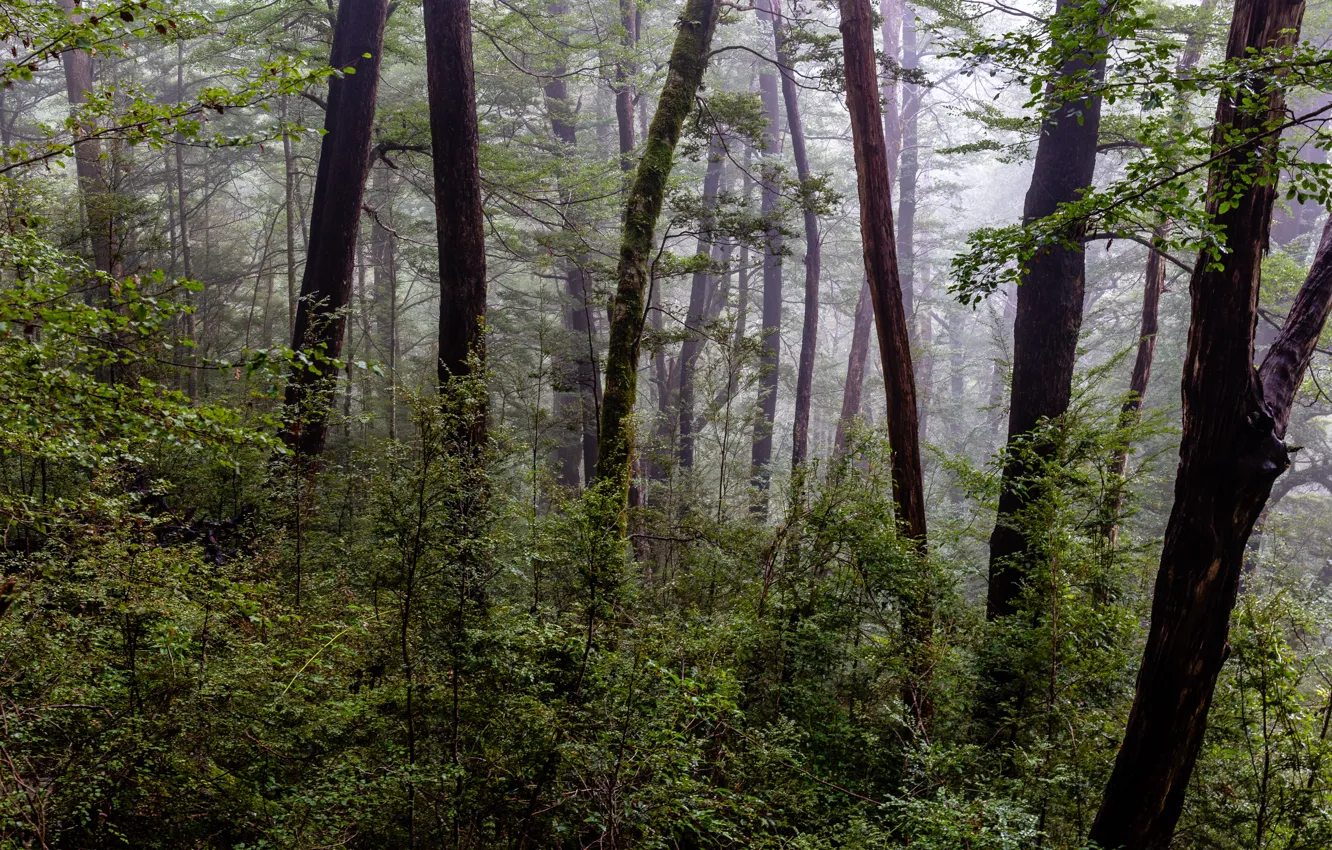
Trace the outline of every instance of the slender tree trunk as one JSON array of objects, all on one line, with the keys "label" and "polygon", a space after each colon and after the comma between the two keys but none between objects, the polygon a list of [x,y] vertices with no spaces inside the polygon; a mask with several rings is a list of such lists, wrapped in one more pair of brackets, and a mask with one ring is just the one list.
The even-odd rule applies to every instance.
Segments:
[{"label": "slender tree trunk", "polygon": [[[1068,408],[1082,316],[1086,260],[1080,243],[1045,248],[1025,265],[1018,293],[1014,334],[1013,374],[1008,432],[1009,446],[1016,449],[1043,420],[1059,418]],[[1100,120],[1100,94],[1060,104],[1044,121],[1024,210],[1024,222],[1034,222],[1055,213],[1061,204],[1075,201],[1092,182]],[[996,525],[991,538],[987,615],[992,618],[1014,613],[1023,582],[1023,561],[1034,554],[1015,520],[1025,506],[1040,498],[1040,490],[1031,479],[1038,471],[1036,466],[1015,456],[1005,465]],[[1060,76],[1099,81],[1104,75],[1104,36],[1090,30],[1079,43],[1084,52],[1071,58],[1060,70]],[[1078,4],[1098,0],[1058,0],[1056,15]],[[1047,454],[1051,447],[1034,447],[1037,455]]]},{"label": "slender tree trunk", "polygon": [[624,230],[617,275],[617,289],[612,311],[596,478],[611,483],[617,495],[618,523],[623,521],[622,507],[627,499],[633,444],[633,413],[637,390],[637,376],[644,315],[644,304],[654,234],[683,125],[703,78],[720,7],[718,0],[688,0],[680,19],[666,79],[626,203]]},{"label": "slender tree trunk", "polygon": [[377,210],[372,229],[371,249],[374,271],[374,324],[380,347],[379,355],[386,363],[388,375],[388,429],[390,439],[396,439],[396,376],[398,343],[397,334],[397,265],[396,236],[389,228],[392,224],[390,217],[392,195],[391,174],[385,167],[374,171],[374,192],[377,203]]},{"label": "slender tree trunk", "polygon": [[[918,430],[916,389],[897,262],[891,193],[876,81],[872,17],[869,0],[840,0],[841,28],[846,70],[847,96],[858,180],[861,232],[866,273],[870,282],[881,360],[885,381],[892,484],[900,533],[914,544],[922,558],[926,553],[926,518]],[[910,647],[909,680],[904,689],[904,700],[920,726],[927,726],[932,712],[928,691],[929,665],[927,649],[933,634],[933,606],[928,589],[908,592],[902,602],[901,626]]]},{"label": "slender tree trunk", "polygon": [[[183,138],[177,134],[174,146],[177,186],[176,196],[178,205],[179,241],[184,277],[188,280],[193,280],[193,267],[191,257]],[[190,365],[187,371],[187,396],[192,400],[198,400],[198,378],[199,374],[196,353],[192,350],[188,354]],[[186,303],[189,308],[185,317],[186,335],[191,342],[197,342],[197,330],[193,292],[187,292]],[[176,96],[178,103],[184,100],[183,66],[184,60],[182,42],[177,42],[177,69]]]},{"label": "slender tree trunk", "polygon": [[[929,387],[926,375],[928,343],[926,338],[931,335],[928,311],[918,311],[915,293],[917,281],[916,229],[917,193],[919,178],[919,115],[921,103],[921,92],[918,86],[906,82],[903,86],[901,118],[902,137],[899,174],[899,206],[897,243],[902,284],[904,308],[908,316],[908,328],[913,332],[913,341],[920,346],[919,359],[921,385]],[[918,64],[914,15],[909,12],[902,16],[902,45],[903,67],[913,67]],[[923,434],[926,406],[921,404],[921,430]]]},{"label": "slender tree trunk", "polygon": [[[804,317],[798,366],[793,431],[792,470],[805,463],[808,451],[808,435],[816,350],[818,337],[819,292],[821,261],[821,248],[817,212],[808,201],[803,212],[805,243]],[[792,150],[798,178],[804,186],[811,177],[796,83],[793,71],[794,55],[787,40],[787,24],[778,0],[772,0],[775,12],[773,22],[775,50],[780,67],[782,92]]]},{"label": "slender tree trunk", "polygon": [[[295,164],[290,135],[284,132],[282,140],[284,160],[284,192],[287,282],[288,304],[288,336],[295,340],[295,327],[299,292],[298,288],[296,239],[297,219],[295,192]],[[287,98],[284,94],[280,101],[280,121],[287,122]]]},{"label": "slender tree trunk", "polygon": [[[770,485],[774,427],[778,394],[782,313],[782,262],[783,238],[777,219],[780,200],[777,183],[780,128],[778,75],[766,70],[759,74],[761,99],[766,122],[764,137],[765,146],[760,162],[761,211],[767,223],[763,264],[762,330],[758,398],[759,416],[755,422],[751,456],[752,480],[760,495],[754,509],[766,513],[766,492]],[[759,6],[760,21],[772,21],[772,16],[766,6]]]},{"label": "slender tree trunk", "polygon": [[339,358],[345,334],[346,309],[350,296],[363,194],[367,175],[388,0],[360,0],[339,5],[331,56],[332,67],[355,66],[357,73],[331,79],[312,212],[308,252],[293,336],[293,349],[316,358],[308,365],[293,368],[286,392],[288,411],[284,439],[298,454],[314,456],[322,452],[326,438],[328,411],[337,371],[318,358]]},{"label": "slender tree trunk", "polygon": [[859,190],[861,231],[886,388],[894,497],[903,533],[923,546],[927,535],[917,425],[916,392],[898,269],[890,188],[876,81],[871,9],[868,0],[840,0],[841,24],[847,75],[847,101],[850,112]]},{"label": "slender tree trunk", "polygon": [[[1237,593],[1246,544],[1276,479],[1289,465],[1289,450],[1282,441],[1293,401],[1332,304],[1332,228],[1326,228],[1314,264],[1260,370],[1253,369],[1253,345],[1261,278],[1261,256],[1267,246],[1276,186],[1273,138],[1255,136],[1284,118],[1283,80],[1271,75],[1249,75],[1233,97],[1221,96],[1212,145],[1233,150],[1212,165],[1206,207],[1212,225],[1224,234],[1226,252],[1219,261],[1201,254],[1190,283],[1192,311],[1183,378],[1183,424],[1174,504],[1166,530],[1153,601],[1150,629],[1126,733],[1090,836],[1103,847],[1155,850],[1169,846],[1202,741],[1217,677],[1226,656],[1229,618]],[[1305,3],[1286,0],[1240,0],[1235,4],[1227,49],[1228,61],[1244,60],[1254,51],[1291,45],[1297,40]],[[1254,105],[1241,112],[1236,100]]]},{"label": "slender tree trunk", "polygon": [[[903,16],[900,0],[883,0],[881,8],[884,54],[891,64],[882,79],[882,117],[886,154],[889,186],[896,182],[902,145],[901,118],[896,71],[900,56],[900,38]],[[874,315],[868,278],[861,288],[853,321],[853,330],[841,411],[835,432],[834,451],[842,455],[847,449],[846,441],[850,424],[861,412],[865,370]]]},{"label": "slender tree trunk", "polygon": [[635,0],[618,0],[621,17],[621,55],[615,64],[615,107],[617,122],[621,171],[627,174],[634,172],[632,154],[635,146],[634,131],[634,99],[631,78],[636,72],[634,60],[638,38]]},{"label": "slender tree trunk", "polygon": [[[694,464],[694,448],[695,369],[703,347],[703,331],[709,317],[714,285],[711,269],[701,269],[693,273],[686,325],[687,337],[681,347],[679,375],[679,437],[677,456],[681,469],[691,469]],[[705,174],[703,193],[703,214],[699,222],[699,234],[696,251],[698,257],[707,257],[710,263],[715,253],[715,222],[712,214],[721,182],[725,164],[725,152],[723,140],[715,135],[710,145],[708,165]]]},{"label": "slender tree trunk", "polygon": [[[1165,286],[1166,258],[1157,249],[1150,248],[1144,276],[1144,291],[1140,325],[1139,342],[1129,388],[1129,395],[1121,407],[1119,430],[1124,433],[1139,421],[1144,397],[1149,385],[1158,329],[1159,300]],[[1124,484],[1129,448],[1127,442],[1115,448],[1110,459],[1111,491],[1106,513],[1106,548],[1111,551],[1116,547],[1119,529],[1119,519],[1125,496]],[[1200,58],[1207,23],[1210,19],[1213,0],[1203,0],[1198,9],[1199,20],[1190,32],[1177,67],[1181,73],[1191,70]],[[1173,222],[1163,221],[1153,231],[1153,242],[1163,244],[1173,229]],[[1181,100],[1177,107],[1178,123],[1182,123],[1188,103]]]},{"label": "slender tree trunk", "polygon": [[[470,357],[483,360],[486,295],[484,223],[479,166],[479,142],[473,70],[469,0],[428,0],[424,3],[438,248],[441,286],[438,377],[442,390],[452,378],[471,374]],[[482,412],[473,425],[474,445],[484,438],[485,418]]]}]

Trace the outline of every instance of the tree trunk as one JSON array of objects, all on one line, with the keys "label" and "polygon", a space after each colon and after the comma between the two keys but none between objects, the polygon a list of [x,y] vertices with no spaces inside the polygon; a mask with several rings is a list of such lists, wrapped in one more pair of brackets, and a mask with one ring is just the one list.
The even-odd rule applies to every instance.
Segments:
[{"label": "tree trunk", "polygon": [[644,305],[653,240],[682,128],[703,79],[720,6],[717,0],[688,0],[680,19],[666,79],[626,203],[624,229],[617,275],[617,289],[612,313],[596,477],[613,484],[620,516],[627,498],[633,445],[633,413],[637,390],[637,373],[643,327]]},{"label": "tree trunk", "polygon": [[[290,338],[295,339],[295,327],[297,308],[299,299],[298,288],[296,242],[297,217],[295,195],[295,168],[291,136],[284,132],[282,141],[284,160],[284,193],[287,279],[289,323],[288,334]],[[280,101],[281,107],[280,120],[285,123],[287,119],[287,98],[284,94]]]},{"label": "tree trunk", "polygon": [[[1160,251],[1150,248],[1144,275],[1144,291],[1138,347],[1130,382],[1129,395],[1121,407],[1119,429],[1124,433],[1139,421],[1144,397],[1149,385],[1158,329],[1159,300],[1165,286],[1166,258]],[[1111,490],[1106,513],[1106,549],[1111,551],[1116,547],[1119,528],[1119,517],[1124,501],[1124,476],[1127,468],[1128,448],[1127,442],[1115,448],[1110,460]],[[1203,0],[1198,9],[1199,21],[1189,33],[1177,67],[1181,73],[1191,70],[1200,59],[1207,23],[1210,19],[1213,0]],[[1173,222],[1163,221],[1153,230],[1153,241],[1164,243],[1173,229]],[[1182,98],[1177,107],[1177,115],[1182,123],[1187,105]]]},{"label": "tree trunk", "polygon": [[[187,200],[183,138],[177,133],[174,146],[177,186],[176,196],[178,205],[179,239],[184,276],[188,280],[193,280]],[[190,364],[187,370],[187,396],[192,400],[198,400],[198,376],[197,355],[192,349],[188,354]],[[186,335],[191,342],[197,342],[197,331],[193,292],[186,292],[186,302],[189,309],[185,315]],[[183,102],[184,96],[183,71],[183,44],[177,41],[177,73],[176,96],[178,102]]]},{"label": "tree trunk", "polygon": [[893,489],[902,532],[923,548],[927,536],[918,434],[916,392],[898,269],[890,188],[878,97],[871,11],[868,0],[841,0],[840,5],[847,80],[847,101],[850,113],[860,202],[860,222],[866,272],[868,276],[886,388]]},{"label": "tree trunk", "polygon": [[[835,430],[834,449],[837,454],[845,453],[849,425],[861,412],[865,367],[868,358],[869,342],[874,316],[868,278],[861,289],[856,308],[841,413]],[[902,145],[901,118],[895,67],[890,67],[884,75],[882,85],[882,117],[889,186],[896,182]],[[900,0],[883,0],[881,8],[884,55],[892,65],[897,65],[900,57],[900,38],[903,16]]]},{"label": "tree trunk", "polygon": [[[1024,266],[1017,296],[1008,443],[1015,450],[1043,420],[1059,418],[1068,408],[1083,308],[1085,257],[1079,242],[1044,248]],[[1025,199],[1024,222],[1031,223],[1051,215],[1063,204],[1075,201],[1092,182],[1100,120],[1100,96],[1061,103],[1043,122],[1030,188]],[[1024,507],[1041,497],[1031,478],[1039,472],[1034,465],[1011,457],[1004,469],[996,525],[991,537],[987,615],[992,618],[1014,613],[1023,582],[1023,561],[1032,555],[1027,538],[1015,522]],[[1104,58],[1085,52],[1070,59],[1060,70],[1061,76],[1100,81],[1104,75]],[[1076,4],[1093,0],[1058,0],[1056,15]],[[1104,37],[1089,31],[1081,44],[1102,44]],[[1037,456],[1048,454],[1049,447],[1034,447]]]},{"label": "tree trunk", "polygon": [[[679,439],[676,456],[682,469],[691,469],[694,464],[694,448],[695,369],[704,344],[703,329],[708,321],[715,283],[710,269],[701,269],[693,273],[686,326],[689,335],[682,344],[679,371]],[[703,192],[703,215],[700,219],[696,255],[711,260],[715,252],[715,222],[712,215],[721,183],[726,159],[723,140],[717,134],[711,142]]]},{"label": "tree trunk", "polygon": [[[899,185],[899,206],[897,242],[904,308],[908,318],[908,329],[913,332],[913,342],[923,343],[929,319],[926,311],[917,316],[915,292],[916,272],[915,227],[919,173],[919,114],[922,94],[918,85],[903,84],[903,93],[900,123],[902,136],[898,177]],[[916,51],[916,34],[913,15],[904,15],[902,27],[902,47],[903,67],[913,67],[920,61]],[[922,347],[920,366],[925,367],[924,351]],[[922,423],[926,408],[922,403]]]},{"label": "tree trunk", "polygon": [[[442,389],[451,379],[471,373],[470,357],[483,360],[486,295],[484,223],[479,165],[479,142],[472,57],[471,24],[468,0],[428,0],[424,3],[437,233],[441,285],[438,378]],[[484,437],[484,413],[474,422],[473,437],[476,441]]]},{"label": "tree trunk", "polygon": [[[803,212],[805,244],[804,316],[798,366],[793,431],[792,466],[793,471],[805,462],[808,451],[808,436],[815,356],[818,337],[819,291],[821,260],[821,248],[817,213],[808,201]],[[798,179],[806,186],[811,177],[796,83],[793,71],[794,54],[787,42],[786,27],[779,0],[772,0],[775,13],[773,20],[775,50],[780,68],[782,91],[789,133]]]},{"label": "tree trunk", "polygon": [[621,17],[621,53],[615,64],[615,83],[614,87],[621,171],[629,175],[634,169],[632,154],[635,146],[634,129],[634,105],[633,88],[630,78],[636,71],[633,60],[638,38],[635,0],[618,0]]},{"label": "tree trunk", "polygon": [[[84,137],[90,129],[80,122],[76,128],[75,155],[76,175],[96,271],[117,275],[119,262],[114,231],[115,223],[108,182],[102,166],[100,141]],[[94,67],[91,53],[77,48],[64,51],[62,58],[68,101],[72,111],[86,103],[93,86]],[[80,7],[72,0],[60,0],[60,5],[72,19],[81,20]],[[109,292],[100,285],[94,298],[104,302]]]},{"label": "tree trunk", "polygon": [[[1246,543],[1279,474],[1289,466],[1289,452],[1282,440],[1292,404],[1332,303],[1332,228],[1325,229],[1316,260],[1260,370],[1253,369],[1253,344],[1260,286],[1261,256],[1267,245],[1276,185],[1272,136],[1236,146],[1235,138],[1253,137],[1284,117],[1281,77],[1254,75],[1234,96],[1258,106],[1242,113],[1229,96],[1219,99],[1213,146],[1233,150],[1211,166],[1207,208],[1211,224],[1224,233],[1226,253],[1218,261],[1204,252],[1190,281],[1192,312],[1183,379],[1183,427],[1173,509],[1167,526],[1154,596],[1150,629],[1126,733],[1090,836],[1103,847],[1154,850],[1169,845],[1202,741],[1217,677],[1225,658],[1229,616],[1236,597]],[[1226,57],[1231,61],[1297,40],[1304,3],[1285,0],[1239,0],[1234,9]]]},{"label": "tree trunk", "polygon": [[286,390],[287,420],[283,438],[297,454],[314,456],[322,452],[326,440],[328,409],[337,372],[322,359],[339,357],[345,335],[345,309],[349,301],[364,188],[370,164],[370,147],[388,0],[355,0],[339,4],[330,62],[336,68],[355,66],[356,74],[331,78],[311,216],[309,244],[293,336],[293,348],[313,359],[307,364],[294,367]]},{"label": "tree trunk", "polygon": [[374,171],[374,192],[377,204],[377,210],[372,229],[371,250],[374,272],[374,325],[379,347],[379,355],[385,362],[388,374],[388,430],[390,439],[396,439],[396,376],[398,347],[397,330],[397,272],[396,236],[389,228],[392,223],[390,217],[392,192],[391,175],[387,168],[379,168]]},{"label": "tree trunk", "polygon": [[[765,118],[764,148],[760,162],[761,212],[767,225],[764,242],[760,373],[758,384],[759,415],[755,421],[751,455],[752,480],[759,493],[756,511],[766,512],[766,492],[769,488],[779,379],[782,309],[782,263],[783,237],[777,220],[780,201],[777,183],[780,128],[778,76],[770,71],[759,73],[761,99]],[[772,21],[773,17],[765,5],[758,7],[760,21]]]}]

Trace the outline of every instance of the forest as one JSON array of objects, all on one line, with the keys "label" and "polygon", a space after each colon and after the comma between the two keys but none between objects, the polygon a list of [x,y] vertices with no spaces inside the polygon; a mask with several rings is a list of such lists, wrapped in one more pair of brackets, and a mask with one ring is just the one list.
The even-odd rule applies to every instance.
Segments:
[{"label": "forest", "polygon": [[0,848],[372,848],[920,850],[1325,850],[1332,847],[1332,192],[1332,4],[1278,0],[0,0]]}]

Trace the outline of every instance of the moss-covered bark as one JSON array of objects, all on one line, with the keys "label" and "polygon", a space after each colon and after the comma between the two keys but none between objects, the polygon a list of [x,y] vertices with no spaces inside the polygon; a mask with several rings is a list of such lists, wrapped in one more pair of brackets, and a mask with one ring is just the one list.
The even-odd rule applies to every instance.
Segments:
[{"label": "moss-covered bark", "polygon": [[616,294],[612,310],[600,439],[596,471],[598,480],[616,488],[621,495],[616,503],[622,506],[627,498],[630,462],[634,439],[632,418],[637,388],[637,368],[644,322],[644,303],[647,291],[653,235],[660,214],[682,128],[703,78],[720,7],[718,0],[689,0],[682,13],[665,83],[627,199]]}]

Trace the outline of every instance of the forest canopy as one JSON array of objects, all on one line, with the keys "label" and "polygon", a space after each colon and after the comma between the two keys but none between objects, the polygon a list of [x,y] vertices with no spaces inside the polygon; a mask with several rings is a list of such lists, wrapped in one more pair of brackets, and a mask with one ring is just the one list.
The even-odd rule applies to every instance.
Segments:
[{"label": "forest canopy", "polygon": [[419,0],[0,0],[0,848],[920,848],[924,850],[1324,850],[1332,845],[1332,206],[1332,15],[1302,0]]}]

